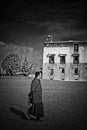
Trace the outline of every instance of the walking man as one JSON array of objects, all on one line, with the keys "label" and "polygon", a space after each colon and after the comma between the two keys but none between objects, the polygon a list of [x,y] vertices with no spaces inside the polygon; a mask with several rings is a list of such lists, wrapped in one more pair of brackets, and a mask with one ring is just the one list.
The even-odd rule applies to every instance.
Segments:
[{"label": "walking man", "polygon": [[42,88],[40,78],[41,80],[41,71],[40,73],[39,71],[35,73],[35,77],[33,79],[31,83],[30,90],[30,92],[28,96],[30,96],[27,98],[30,98],[29,102],[30,100],[30,104],[28,101],[29,107],[29,108],[27,112],[28,115],[30,119],[31,119],[31,118],[36,120],[40,120],[40,118],[44,116],[44,110],[42,100]]}]

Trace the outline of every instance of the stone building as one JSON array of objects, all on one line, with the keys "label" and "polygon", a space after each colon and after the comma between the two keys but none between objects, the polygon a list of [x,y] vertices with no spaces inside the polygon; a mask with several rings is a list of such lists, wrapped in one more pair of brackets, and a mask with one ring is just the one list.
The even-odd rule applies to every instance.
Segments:
[{"label": "stone building", "polygon": [[72,40],[68,41],[58,41],[52,42],[54,41],[48,42],[44,42],[43,45],[43,79],[61,80],[87,80],[87,41],[75,41]]}]

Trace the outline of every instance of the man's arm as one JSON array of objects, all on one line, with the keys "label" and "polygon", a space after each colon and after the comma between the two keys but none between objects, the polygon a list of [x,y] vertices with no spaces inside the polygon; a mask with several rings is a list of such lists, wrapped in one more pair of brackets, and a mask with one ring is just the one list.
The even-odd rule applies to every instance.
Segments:
[{"label": "man's arm", "polygon": [[36,80],[34,79],[31,84],[31,92],[35,92],[36,89],[38,84]]}]

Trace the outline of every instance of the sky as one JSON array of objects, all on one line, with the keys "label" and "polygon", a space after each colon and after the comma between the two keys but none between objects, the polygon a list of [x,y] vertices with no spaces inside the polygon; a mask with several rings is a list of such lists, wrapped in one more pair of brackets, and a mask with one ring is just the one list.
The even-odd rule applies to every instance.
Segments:
[{"label": "sky", "polygon": [[42,47],[42,43],[46,41],[47,37],[49,34],[53,36],[53,41],[62,40],[87,40],[87,12],[87,6],[85,2],[81,0],[77,0],[73,1],[69,0],[63,1],[65,0],[57,0],[49,1],[51,0],[46,0],[46,2],[42,0],[27,0],[29,1],[23,0],[18,1],[20,0],[4,1],[4,0],[0,2],[0,42],[4,42],[8,44],[13,44],[21,46],[27,46],[32,47],[37,49]]}]

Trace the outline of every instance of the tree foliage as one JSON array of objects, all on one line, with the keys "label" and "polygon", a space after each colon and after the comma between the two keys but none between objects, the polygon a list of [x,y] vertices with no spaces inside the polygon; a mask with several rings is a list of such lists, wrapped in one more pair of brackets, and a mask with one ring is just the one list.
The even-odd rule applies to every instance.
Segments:
[{"label": "tree foliage", "polygon": [[7,75],[12,75],[16,73],[18,70],[19,72],[20,66],[20,59],[18,55],[16,54],[11,54],[7,56],[7,57],[3,59],[2,63],[2,67],[6,72]]},{"label": "tree foliage", "polygon": [[[15,69],[12,69],[12,66],[14,65],[10,65],[8,64],[13,64],[11,63],[13,62],[9,63],[9,59],[7,62],[4,60],[8,59],[10,58],[7,58],[9,56],[10,57],[11,54],[17,54],[20,58],[21,66],[20,64],[21,68],[21,69],[19,73],[24,74],[22,73],[26,73],[25,72],[29,74],[33,74],[42,67],[42,51],[43,53],[42,49],[35,50],[34,48],[22,46],[18,46],[13,44],[9,44],[9,45],[5,43],[4,45],[0,45],[0,64],[2,69],[3,67],[2,72],[3,73],[5,73],[5,70],[7,74],[11,74],[12,72],[12,74],[16,72]],[[4,63],[3,63],[4,61],[6,62]],[[7,67],[9,66],[10,66],[11,67]],[[16,67],[13,67],[14,68]]]},{"label": "tree foliage", "polygon": [[22,71],[24,75],[29,75],[31,72],[33,63],[28,61],[27,58],[28,57],[25,57],[22,67]]}]

